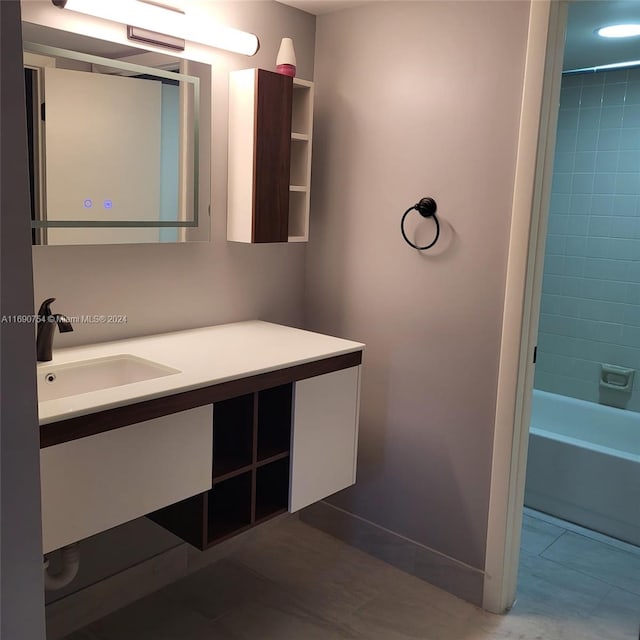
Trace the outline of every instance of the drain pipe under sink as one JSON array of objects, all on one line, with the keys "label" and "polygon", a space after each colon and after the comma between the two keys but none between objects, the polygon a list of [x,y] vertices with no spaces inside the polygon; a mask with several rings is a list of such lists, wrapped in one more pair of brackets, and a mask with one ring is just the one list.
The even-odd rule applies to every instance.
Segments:
[{"label": "drain pipe under sink", "polygon": [[44,563],[44,582],[46,590],[58,590],[70,584],[78,574],[80,561],[79,548],[79,544],[75,543],[61,549],[62,570],[54,575],[49,573],[49,560],[45,558]]}]

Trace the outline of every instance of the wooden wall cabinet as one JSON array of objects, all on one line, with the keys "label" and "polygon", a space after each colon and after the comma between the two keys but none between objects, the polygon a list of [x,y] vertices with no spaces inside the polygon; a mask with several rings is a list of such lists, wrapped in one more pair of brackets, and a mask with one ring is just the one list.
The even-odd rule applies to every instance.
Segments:
[{"label": "wooden wall cabinet", "polygon": [[247,69],[230,73],[229,88],[229,134],[227,240],[249,243],[308,241],[313,110],[313,83],[260,69]]}]

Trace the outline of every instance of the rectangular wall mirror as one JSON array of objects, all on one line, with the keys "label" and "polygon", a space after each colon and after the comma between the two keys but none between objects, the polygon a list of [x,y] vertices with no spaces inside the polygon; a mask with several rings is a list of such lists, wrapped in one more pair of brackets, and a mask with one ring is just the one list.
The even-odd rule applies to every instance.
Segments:
[{"label": "rectangular wall mirror", "polygon": [[177,57],[24,23],[23,27],[26,103],[30,168],[32,243],[44,245],[180,242],[209,240],[210,222],[210,160],[211,66]]}]

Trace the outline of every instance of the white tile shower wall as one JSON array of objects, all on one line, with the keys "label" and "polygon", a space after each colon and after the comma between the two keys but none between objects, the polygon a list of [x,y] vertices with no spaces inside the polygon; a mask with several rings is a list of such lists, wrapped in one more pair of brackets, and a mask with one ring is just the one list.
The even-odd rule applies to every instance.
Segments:
[{"label": "white tile shower wall", "polygon": [[[603,362],[640,369],[640,68],[563,76],[545,262],[535,384],[535,388],[598,402],[599,365]],[[640,376],[636,376],[628,409],[640,411]]]}]

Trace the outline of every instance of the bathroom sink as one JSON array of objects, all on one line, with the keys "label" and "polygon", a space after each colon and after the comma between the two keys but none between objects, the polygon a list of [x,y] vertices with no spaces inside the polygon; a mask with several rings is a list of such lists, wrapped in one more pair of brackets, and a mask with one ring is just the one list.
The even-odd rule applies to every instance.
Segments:
[{"label": "bathroom sink", "polygon": [[42,402],[115,387],[176,374],[181,371],[164,365],[128,354],[121,354],[112,356],[57,365],[49,363],[38,364],[37,375],[38,401]]}]

